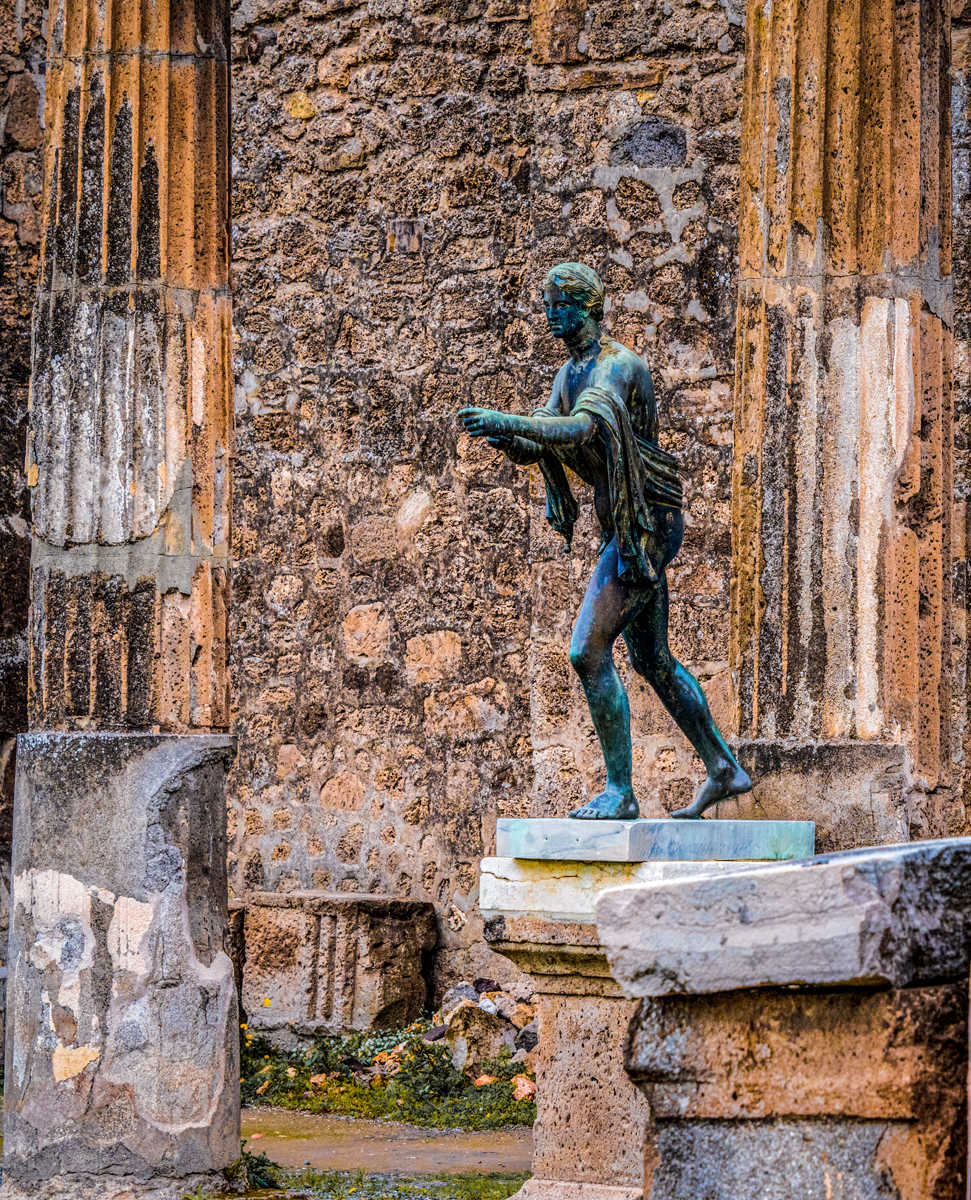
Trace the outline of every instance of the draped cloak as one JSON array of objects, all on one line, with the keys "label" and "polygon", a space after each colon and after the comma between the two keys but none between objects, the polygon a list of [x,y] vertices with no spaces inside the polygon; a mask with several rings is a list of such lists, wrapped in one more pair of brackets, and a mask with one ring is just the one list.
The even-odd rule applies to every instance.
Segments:
[{"label": "draped cloak", "polygon": [[[570,547],[579,507],[573,495],[563,467],[568,466],[589,484],[606,474],[613,529],[603,528],[605,541],[615,534],[617,538],[620,574],[628,574],[650,586],[657,583],[664,565],[665,537],[658,509],[683,509],[683,492],[676,459],[656,446],[657,420],[653,405],[635,405],[632,412],[617,393],[599,386],[589,386],[582,391],[569,415],[588,412],[596,419],[597,433],[586,444],[545,447],[538,462],[546,484],[547,519]],[[533,412],[536,418],[559,416],[544,407]]]}]

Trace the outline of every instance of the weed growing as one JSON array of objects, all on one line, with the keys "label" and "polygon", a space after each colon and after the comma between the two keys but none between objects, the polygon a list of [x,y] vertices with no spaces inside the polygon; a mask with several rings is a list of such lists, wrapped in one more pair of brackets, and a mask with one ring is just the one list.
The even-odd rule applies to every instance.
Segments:
[{"label": "weed growing", "polygon": [[287,1177],[286,1184],[308,1200],[420,1200],[506,1200],[523,1185],[527,1176],[487,1175],[403,1179],[366,1175],[362,1173],[306,1172]]},{"label": "weed growing", "polygon": [[284,1052],[274,1050],[265,1040],[243,1031],[241,1054],[243,1102],[359,1118],[394,1120],[426,1127],[483,1130],[533,1123],[536,1115],[533,1099],[515,1099],[513,1078],[523,1070],[508,1054],[476,1067],[476,1077],[491,1076],[493,1081],[476,1088],[473,1078],[453,1068],[448,1047],[441,1042],[427,1042],[422,1039],[430,1024],[418,1021],[404,1030],[378,1034],[359,1034],[348,1037],[321,1037],[307,1049]]}]

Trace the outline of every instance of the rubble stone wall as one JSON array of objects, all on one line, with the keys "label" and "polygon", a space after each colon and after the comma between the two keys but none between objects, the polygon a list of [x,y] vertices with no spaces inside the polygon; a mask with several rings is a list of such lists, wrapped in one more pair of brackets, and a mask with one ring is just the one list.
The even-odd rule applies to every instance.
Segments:
[{"label": "rubble stone wall", "polygon": [[[741,3],[528,3],[523,0],[381,0],[306,4],[244,0],[234,6],[234,287],[237,450],[232,634],[240,756],[230,790],[235,890],[319,888],[390,893],[434,901],[443,921],[442,974],[503,971],[480,944],[476,862],[490,850],[496,816],[563,814],[600,782],[599,750],[567,656],[570,629],[598,544],[588,508],[569,559],[544,521],[540,480],[457,433],[454,411],[469,403],[526,411],[545,400],[562,350],[547,333],[537,299],[544,270],[560,259],[583,259],[602,271],[611,299],[607,328],[650,358],[661,403],[664,446],[682,456],[690,499],[685,547],[672,572],[674,648],[704,679],[721,720],[730,716],[727,646],[736,196],[743,20]],[[643,684],[633,681],[636,780],[644,812],[656,815],[686,801],[699,773],[687,746]]]},{"label": "rubble stone wall", "polygon": [[[661,402],[665,445],[683,456],[690,505],[686,543],[671,573],[675,651],[702,677],[722,726],[730,724],[728,584],[738,167],[744,8],[740,0],[699,0],[671,5],[603,0],[370,0],[238,0],[234,7],[234,173],[236,376],[235,581],[231,633],[241,750],[230,788],[233,888],[240,897],[253,889],[377,891],[434,901],[443,923],[445,977],[486,966],[475,909],[477,860],[490,849],[495,816],[563,813],[599,782],[599,750],[567,658],[568,636],[597,545],[588,507],[568,559],[544,521],[540,480],[457,436],[453,411],[468,401],[526,411],[546,395],[559,354],[538,311],[538,280],[557,259],[584,257],[603,272],[612,296],[608,328],[650,357]],[[26,490],[23,470],[30,313],[36,282],[43,79],[40,0],[0,0],[0,540],[0,735],[24,727],[27,585]],[[953,762],[963,764],[966,657],[964,559],[968,397],[966,270],[968,239],[967,28],[959,11],[954,31],[955,435]],[[699,770],[679,733],[623,662],[634,706],[635,771],[643,811],[658,814],[688,797]],[[962,830],[958,805],[947,829]]]}]

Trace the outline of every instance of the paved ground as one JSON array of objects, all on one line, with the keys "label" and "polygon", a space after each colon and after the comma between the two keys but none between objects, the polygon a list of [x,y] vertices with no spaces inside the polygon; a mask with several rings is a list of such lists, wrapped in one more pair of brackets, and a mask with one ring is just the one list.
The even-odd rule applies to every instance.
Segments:
[{"label": "paved ground", "polygon": [[271,1160],[290,1170],[308,1165],[320,1170],[360,1170],[381,1174],[417,1175],[526,1172],[530,1169],[532,1153],[532,1132],[529,1128],[476,1132],[425,1130],[406,1125],[314,1115],[277,1109],[243,1109],[243,1137],[249,1139],[249,1151],[266,1153]]}]

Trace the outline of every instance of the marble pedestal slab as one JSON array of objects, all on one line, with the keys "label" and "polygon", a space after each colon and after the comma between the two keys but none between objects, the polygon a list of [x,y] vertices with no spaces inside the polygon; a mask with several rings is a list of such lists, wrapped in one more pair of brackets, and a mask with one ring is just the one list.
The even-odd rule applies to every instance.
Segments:
[{"label": "marble pedestal slab", "polygon": [[[750,826],[785,823],[690,821],[587,822],[547,819],[498,821],[496,856],[482,860],[479,899],[488,944],[532,977],[540,1030],[533,1175],[514,1200],[642,1200],[644,1189],[644,1144],[650,1117],[649,1103],[624,1072],[621,1049],[637,1002],[625,997],[612,975],[594,923],[597,897],[603,892],[624,883],[654,884],[691,877],[728,874],[741,868],[766,867],[780,857],[812,852],[812,823],[799,830],[752,830]],[[739,844],[762,861],[738,861]],[[722,825],[750,827],[736,830],[717,829]],[[706,847],[712,859],[696,857]]]},{"label": "marble pedestal slab", "polygon": [[497,820],[496,856],[535,860],[635,863],[651,861],[737,862],[794,860],[811,856],[814,852],[814,825],[813,821],[640,819],[633,821],[587,821],[557,818]]}]

